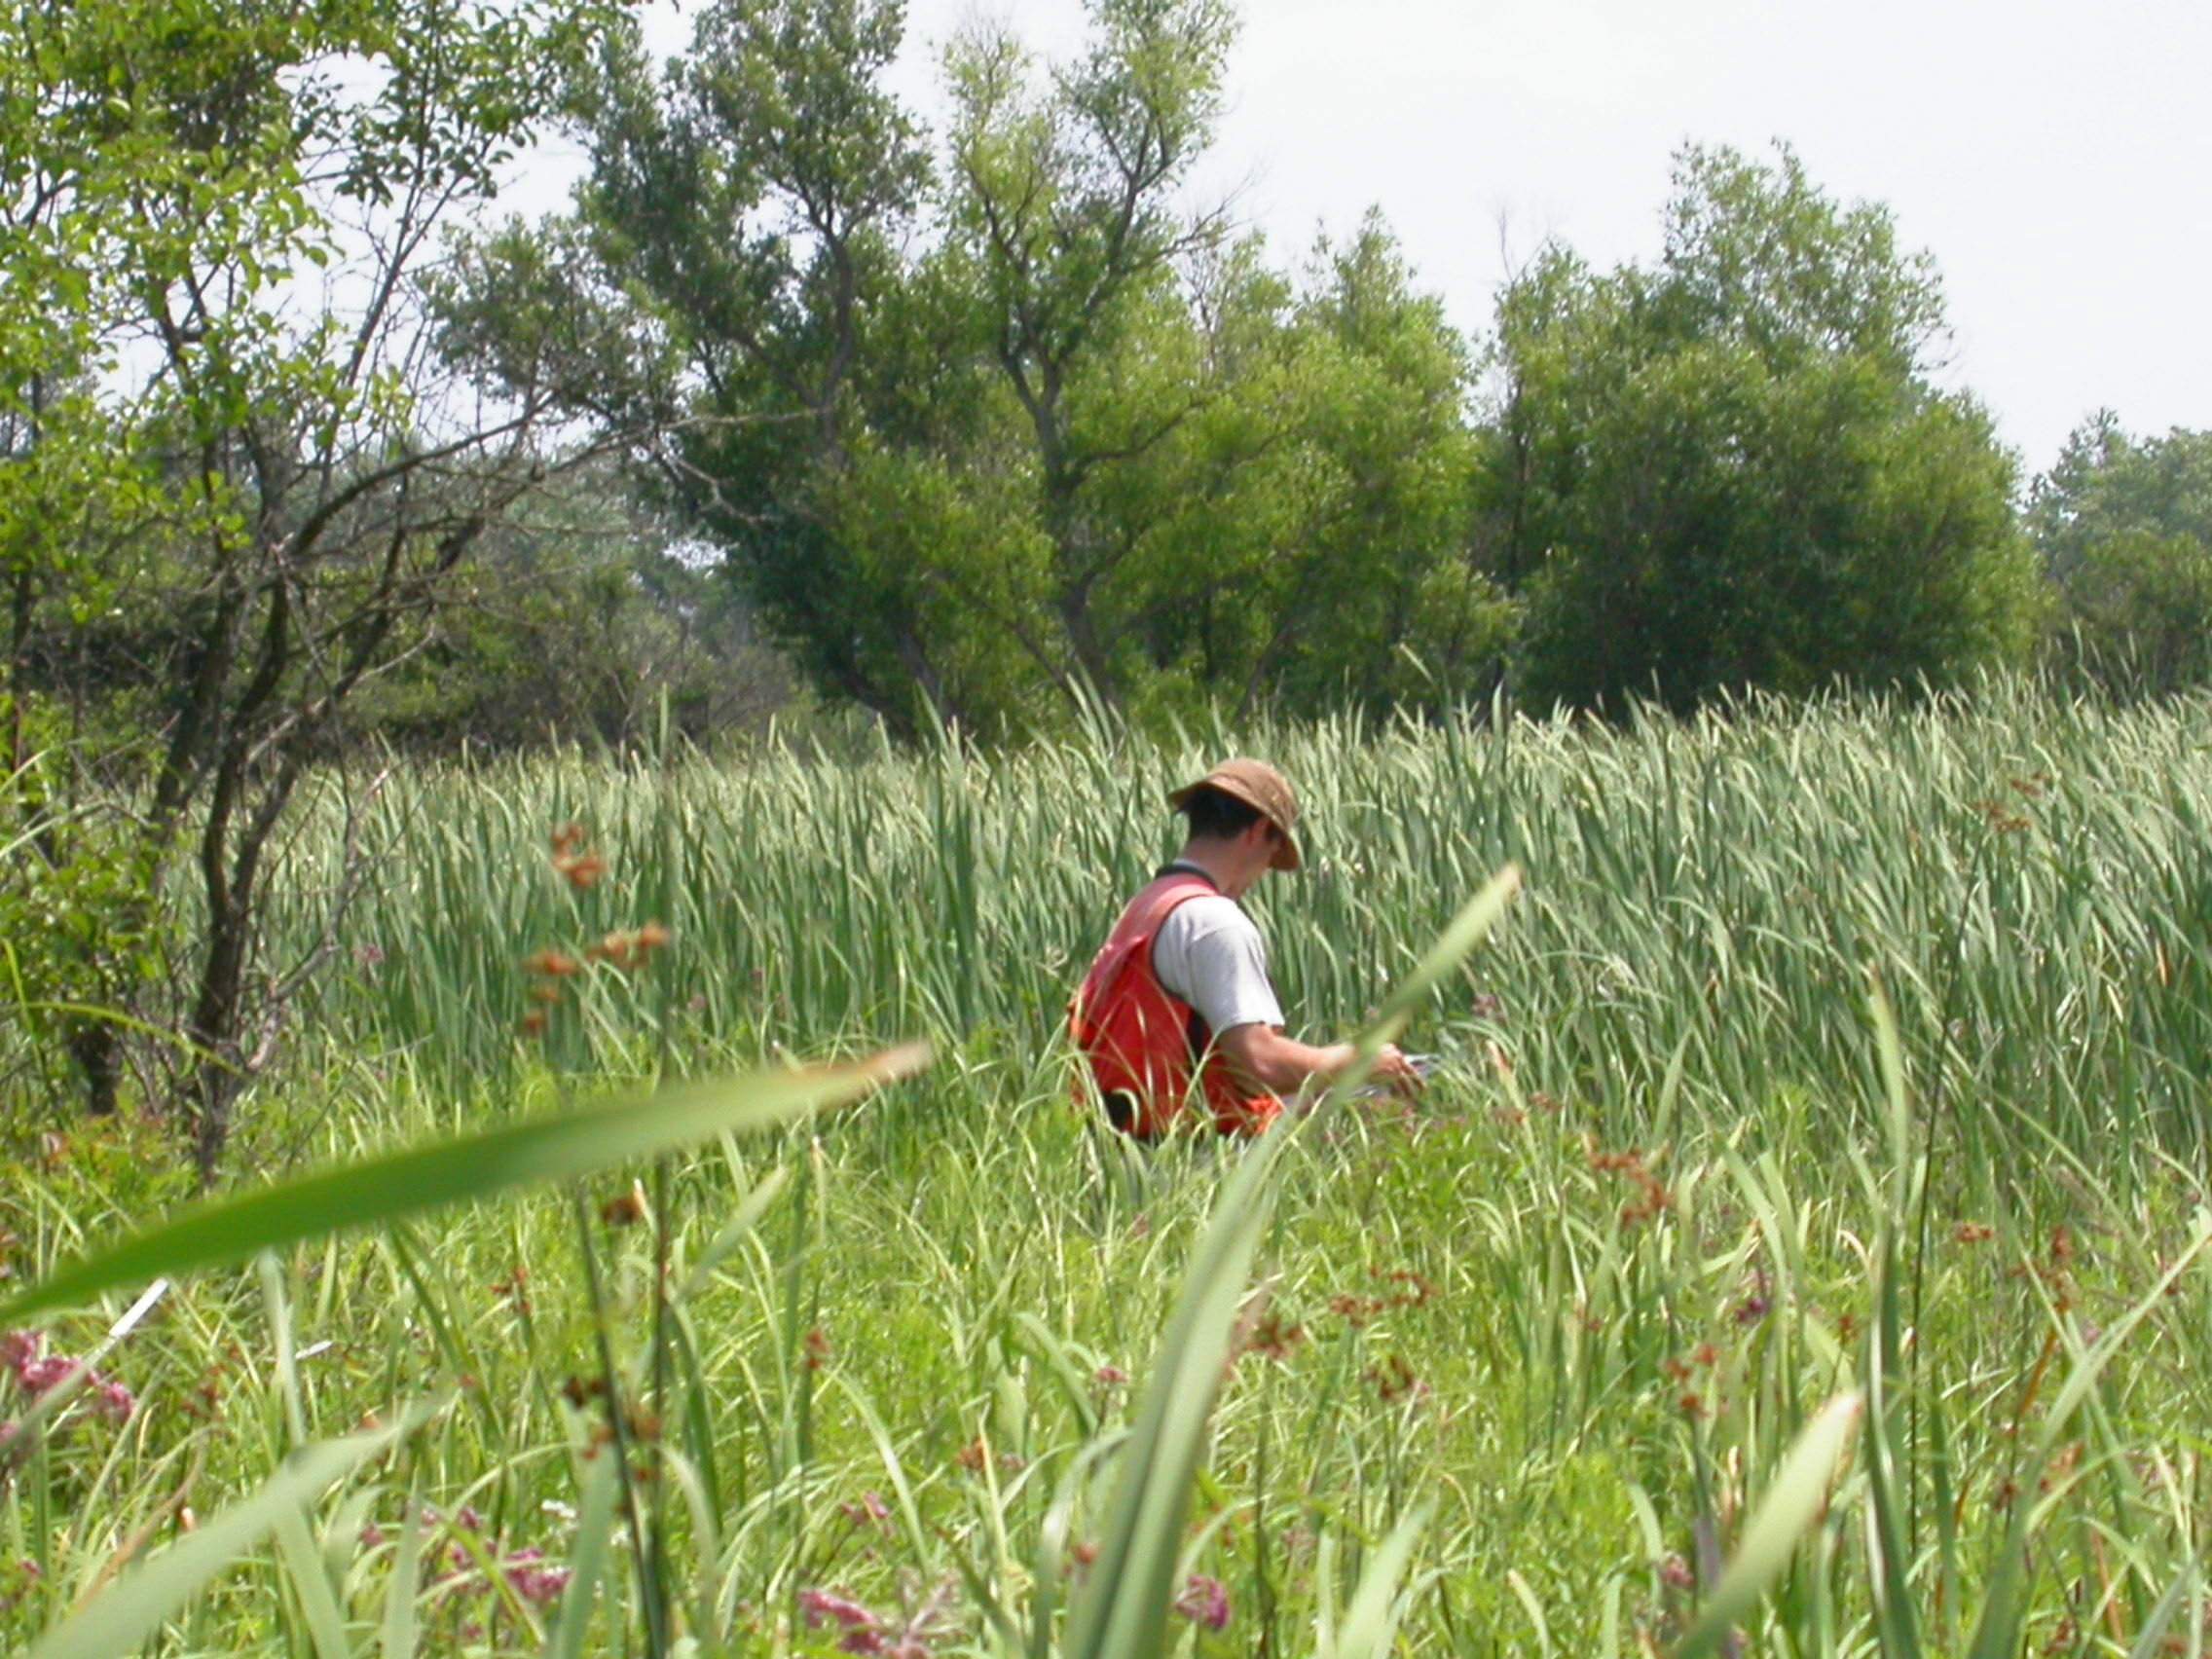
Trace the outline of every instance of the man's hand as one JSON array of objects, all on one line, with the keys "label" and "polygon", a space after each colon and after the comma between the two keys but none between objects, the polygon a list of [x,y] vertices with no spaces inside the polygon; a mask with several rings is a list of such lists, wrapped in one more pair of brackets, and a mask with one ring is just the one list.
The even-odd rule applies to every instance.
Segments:
[{"label": "man's hand", "polygon": [[[1351,1043],[1342,1042],[1318,1049],[1298,1042],[1270,1026],[1255,1023],[1234,1027],[1217,1038],[1218,1047],[1235,1074],[1248,1084],[1287,1097],[1311,1079],[1325,1082],[1350,1066],[1357,1051]],[[1380,1051],[1369,1075],[1370,1080],[1405,1096],[1419,1091],[1424,1080],[1396,1044],[1384,1044]]]},{"label": "man's hand", "polygon": [[1419,1092],[1426,1082],[1421,1073],[1395,1044],[1383,1044],[1369,1074],[1371,1082],[1382,1084],[1395,1093],[1405,1096],[1411,1096]]}]

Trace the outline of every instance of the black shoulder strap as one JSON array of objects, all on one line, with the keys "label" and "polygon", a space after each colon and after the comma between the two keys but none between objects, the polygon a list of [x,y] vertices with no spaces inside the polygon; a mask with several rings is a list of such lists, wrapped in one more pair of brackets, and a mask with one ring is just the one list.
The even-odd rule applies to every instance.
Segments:
[{"label": "black shoulder strap", "polygon": [[1207,870],[1192,862],[1184,860],[1173,860],[1160,867],[1155,876],[1156,880],[1174,874],[1186,874],[1195,876],[1204,881],[1219,894],[1220,890],[1219,884]]}]

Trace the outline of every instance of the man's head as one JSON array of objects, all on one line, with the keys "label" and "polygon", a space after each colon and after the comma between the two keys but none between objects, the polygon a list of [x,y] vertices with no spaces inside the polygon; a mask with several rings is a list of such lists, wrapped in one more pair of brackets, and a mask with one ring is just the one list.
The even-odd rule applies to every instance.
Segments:
[{"label": "man's head", "polygon": [[1249,880],[1271,868],[1292,871],[1300,866],[1300,854],[1294,835],[1297,818],[1296,796],[1287,779],[1274,767],[1257,759],[1237,758],[1218,764],[1203,778],[1172,793],[1167,799],[1189,822],[1191,843],[1204,845],[1250,866]]}]

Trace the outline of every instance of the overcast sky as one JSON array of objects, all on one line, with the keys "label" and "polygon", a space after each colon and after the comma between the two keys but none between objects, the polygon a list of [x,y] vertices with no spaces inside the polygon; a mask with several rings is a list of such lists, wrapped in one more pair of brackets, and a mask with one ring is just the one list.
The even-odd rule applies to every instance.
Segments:
[{"label": "overcast sky", "polygon": [[[1370,204],[1382,207],[1425,286],[1443,293],[1461,329],[1484,331],[1506,254],[1521,258],[1553,236],[1601,266],[1656,254],[1671,153],[1686,139],[1757,149],[1786,138],[1829,194],[1889,203],[1906,246],[1930,249],[1943,277],[1954,337],[1951,380],[1981,395],[2031,473],[2048,465],[2068,430],[2095,407],[2111,406],[2132,431],[2212,426],[2212,10],[2209,0],[1247,0],[1209,185],[1238,187],[1244,217],[1266,231],[1280,259],[1303,253],[1318,228],[1347,232]],[[908,0],[908,56],[901,86],[935,116],[934,49],[977,9],[975,0]],[[1084,38],[1081,0],[1023,0],[988,6],[1043,52],[1071,53]],[[688,32],[671,24],[654,36],[673,51]]]}]

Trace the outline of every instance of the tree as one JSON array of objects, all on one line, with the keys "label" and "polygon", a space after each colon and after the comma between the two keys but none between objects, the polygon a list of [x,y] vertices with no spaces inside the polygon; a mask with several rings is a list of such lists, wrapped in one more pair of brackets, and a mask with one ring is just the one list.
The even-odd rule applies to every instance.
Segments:
[{"label": "tree", "polygon": [[2094,415],[2071,435],[2051,470],[2035,482],[2027,517],[2045,574],[2053,585],[2052,645],[2059,660],[2116,689],[2154,694],[2212,682],[2212,434],[2176,428],[2162,438],[2133,439],[2110,411]]},{"label": "tree", "polygon": [[760,726],[792,701],[789,669],[764,646],[739,596],[672,536],[669,527],[636,508],[614,467],[579,468],[488,531],[429,619],[418,648],[355,698],[347,722],[352,733],[418,755],[514,750],[575,742],[619,751],[658,742],[664,728],[697,744]]},{"label": "tree", "polygon": [[1469,509],[1478,451],[1467,421],[1468,353],[1435,295],[1419,293],[1380,212],[1371,212],[1352,239],[1316,247],[1314,278],[1294,319],[1293,399],[1284,450],[1297,475],[1281,491],[1294,504],[1279,543],[1258,565],[1265,591],[1250,608],[1271,626],[1243,673],[1243,703],[1265,694],[1289,713],[1313,715],[1348,705],[1375,709],[1443,705],[1489,689],[1516,624],[1513,608],[1471,554]]},{"label": "tree", "polygon": [[1598,275],[1561,248],[1547,251],[1501,297],[1496,352],[1499,396],[1480,492],[1494,571],[1529,606],[1518,673],[1526,699],[1607,706],[1647,694],[1682,709],[1713,693],[1756,685],[1796,692],[1838,681],[1879,684],[1948,679],[2021,649],[2035,605],[2031,566],[2010,515],[2011,462],[1976,403],[1930,384],[1943,311],[1927,257],[1899,255],[1886,209],[1828,202],[1787,149],[1767,167],[1726,150],[1690,149],[1681,155],[1659,266]]},{"label": "tree", "polygon": [[[1383,695],[1494,651],[1499,600],[1465,555],[1464,350],[1432,299],[1417,295],[1380,221],[1324,258],[1307,291],[1269,267],[1258,240],[1231,238],[1225,212],[1183,204],[1190,168],[1210,138],[1232,21],[1216,0],[1095,0],[1092,47],[1072,63],[1041,65],[1003,27],[972,26],[945,56],[954,112],[937,167],[881,79],[898,43],[898,8],[863,0],[719,0],[700,15],[692,51],[655,81],[632,39],[610,43],[578,104],[595,169],[575,214],[472,255],[468,310],[488,322],[565,312],[619,319],[639,362],[666,350],[673,423],[659,489],[715,541],[772,631],[823,690],[860,700],[910,734],[935,719],[988,733],[1021,729],[1092,696],[1135,715],[1218,700],[1313,708],[1356,684]],[[597,421],[628,395],[609,391],[576,412]],[[516,354],[487,338],[485,361]]]},{"label": "tree", "polygon": [[1091,51],[1040,87],[1034,62],[1010,31],[978,24],[958,42],[946,60],[954,105],[947,220],[955,254],[973,274],[992,355],[1027,424],[1039,525],[1051,548],[1048,598],[1068,660],[1044,664],[1065,682],[1078,679],[1112,699],[1123,689],[1097,613],[1100,592],[1133,554],[1142,535],[1095,499],[1112,492],[1111,474],[1162,445],[1214,395],[1191,327],[1174,303],[1179,264],[1219,244],[1223,215],[1181,211],[1174,195],[1210,140],[1234,21],[1221,0],[1094,0]]},{"label": "tree", "polygon": [[[325,755],[351,697],[399,656],[473,546],[544,473],[537,436],[557,388],[507,381],[495,404],[439,376],[438,329],[422,306],[417,275],[436,251],[439,229],[491,194],[498,170],[549,104],[571,41],[606,19],[602,8],[536,2],[483,7],[437,0],[334,0],[313,8],[258,0],[213,9],[186,0],[80,0],[66,7],[22,4],[0,49],[0,200],[14,204],[1,291],[28,297],[0,329],[0,404],[27,433],[0,490],[16,605],[10,705],[22,712],[35,694],[82,705],[84,685],[31,683],[37,660],[67,668],[73,653],[55,644],[101,605],[151,602],[167,617],[153,657],[133,665],[155,739],[100,758],[131,788],[130,833],[152,872],[187,849],[205,913],[175,1023],[194,1054],[180,1085],[203,1175],[213,1173],[240,1086],[273,1051],[287,996],[311,965],[260,963],[256,931],[274,837],[307,770]],[[98,476],[102,523],[44,520],[33,509],[63,479]],[[49,873],[60,880],[88,855],[54,841]],[[61,409],[45,392],[63,369],[84,387]]]}]

